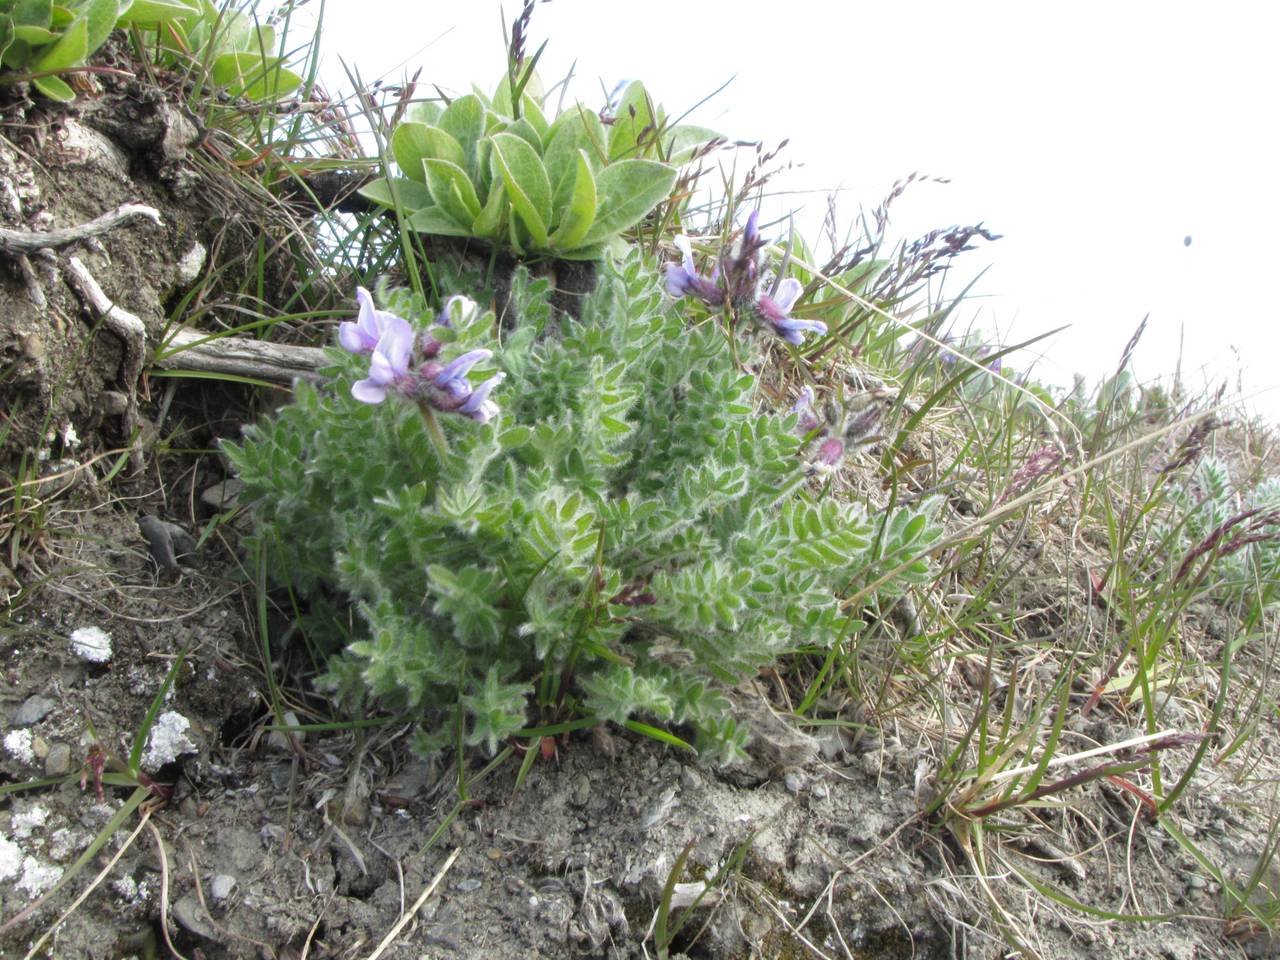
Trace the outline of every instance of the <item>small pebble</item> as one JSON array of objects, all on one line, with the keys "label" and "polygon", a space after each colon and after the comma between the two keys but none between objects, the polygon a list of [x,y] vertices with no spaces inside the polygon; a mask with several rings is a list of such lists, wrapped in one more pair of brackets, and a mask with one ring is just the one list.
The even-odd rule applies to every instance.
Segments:
[{"label": "small pebble", "polygon": [[54,700],[37,695],[30,697],[19,706],[12,716],[11,722],[14,727],[23,727],[30,726],[44,719],[57,705]]},{"label": "small pebble", "polygon": [[37,735],[32,738],[31,746],[33,754],[38,760],[44,760],[49,754],[51,747],[49,742],[43,737]]},{"label": "small pebble", "polygon": [[465,893],[473,892],[481,887],[482,883],[479,879],[473,878],[470,878],[458,881],[455,885],[455,889],[460,892]]},{"label": "small pebble", "polygon": [[575,806],[584,806],[590,800],[592,789],[591,781],[585,773],[579,773],[575,778],[572,785],[571,790],[570,802]]},{"label": "small pebble", "polygon": [[784,775],[784,783],[787,790],[793,794],[799,794],[804,787],[806,782],[804,775],[796,771],[790,771]]},{"label": "small pebble", "polygon": [[210,894],[215,901],[224,902],[229,898],[236,883],[235,877],[227,874],[219,874],[214,877],[210,883]]},{"label": "small pebble", "polygon": [[1187,879],[1187,886],[1193,889],[1202,890],[1207,887],[1207,881],[1202,877],[1198,875],[1193,875]]},{"label": "small pebble", "polygon": [[45,771],[47,776],[62,776],[68,773],[70,769],[71,751],[70,746],[64,743],[56,743],[51,745],[45,760]]},{"label": "small pebble", "polygon": [[682,787],[687,790],[696,790],[702,787],[702,778],[692,767],[684,766],[681,771],[680,776],[680,782]]},{"label": "small pebble", "polygon": [[502,858],[502,851],[494,846],[486,850],[486,857],[491,861],[496,862]]}]

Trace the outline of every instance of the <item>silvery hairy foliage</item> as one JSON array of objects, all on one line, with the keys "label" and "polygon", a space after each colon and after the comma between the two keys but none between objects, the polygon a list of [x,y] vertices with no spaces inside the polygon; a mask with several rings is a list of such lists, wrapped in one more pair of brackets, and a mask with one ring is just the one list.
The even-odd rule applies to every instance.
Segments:
[{"label": "silvery hairy foliage", "polygon": [[363,293],[359,318],[345,325],[324,387],[300,384],[290,405],[246,431],[243,443],[228,450],[255,503],[258,541],[272,574],[305,601],[305,624],[316,637],[335,640],[324,683],[352,705],[399,709],[421,717],[423,748],[439,747],[460,735],[491,750],[527,726],[570,720],[606,722],[668,737],[692,732],[699,753],[714,763],[738,758],[748,735],[735,721],[729,688],[791,650],[828,648],[861,626],[840,600],[894,569],[899,572],[878,592],[891,595],[928,580],[927,547],[941,536],[929,501],[873,517],[858,505],[820,496],[806,472],[801,418],[785,405],[766,405],[722,326],[710,319],[692,326],[638,251],[619,263],[601,265],[601,281],[577,320],[551,311],[546,282],[517,276],[518,328],[500,333],[493,315],[456,296],[437,312],[406,291],[383,291],[378,310]]}]

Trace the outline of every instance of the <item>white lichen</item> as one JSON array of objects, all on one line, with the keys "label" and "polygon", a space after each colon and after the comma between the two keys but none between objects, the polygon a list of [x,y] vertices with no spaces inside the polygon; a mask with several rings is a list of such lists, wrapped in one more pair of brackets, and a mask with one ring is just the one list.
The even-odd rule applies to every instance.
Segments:
[{"label": "white lichen", "polygon": [[70,644],[72,653],[84,660],[95,663],[104,663],[110,660],[113,654],[111,635],[97,626],[88,626],[76,629],[70,636]]},{"label": "white lichen", "polygon": [[63,872],[62,868],[41,862],[32,856],[25,856],[22,863],[21,875],[16,884],[17,888],[31,896],[36,896],[53,886],[60,878]]},{"label": "white lichen", "polygon": [[31,731],[26,729],[16,729],[8,732],[4,739],[4,747],[9,754],[21,762],[28,764],[34,763],[35,759],[33,748],[33,735]]},{"label": "white lichen", "polygon": [[37,804],[23,810],[15,810],[11,819],[11,829],[14,837],[20,839],[30,837],[34,830],[45,825],[49,816],[48,810]]},{"label": "white lichen", "polygon": [[20,868],[23,854],[18,844],[0,835],[0,881],[6,881],[17,875]]},{"label": "white lichen", "polygon": [[142,767],[153,772],[185,754],[197,752],[198,748],[189,736],[190,720],[175,711],[168,711],[158,717],[150,732],[142,760]]}]

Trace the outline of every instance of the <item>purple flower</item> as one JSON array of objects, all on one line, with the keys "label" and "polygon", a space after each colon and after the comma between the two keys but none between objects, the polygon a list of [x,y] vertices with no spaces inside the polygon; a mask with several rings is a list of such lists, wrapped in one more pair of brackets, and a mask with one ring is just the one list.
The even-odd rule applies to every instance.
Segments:
[{"label": "purple flower", "polygon": [[760,296],[756,303],[756,309],[759,315],[770,324],[774,332],[794,345],[802,345],[805,332],[812,332],[824,336],[828,331],[827,325],[821,321],[794,318],[789,315],[791,310],[803,289],[803,285],[795,278],[786,278],[779,286],[775,297],[764,295]]},{"label": "purple flower", "polygon": [[375,309],[371,295],[367,290],[357,287],[356,298],[359,306],[357,319],[353,321],[345,321],[339,324],[339,339],[342,346],[351,353],[366,354],[374,351],[388,325],[393,321],[405,322],[394,313]]},{"label": "purple flower", "polygon": [[674,238],[675,244],[682,254],[681,264],[669,263],[665,265],[666,286],[669,294],[677,299],[691,293],[711,306],[718,306],[723,303],[724,295],[718,284],[718,269],[709,277],[704,277],[698,274],[694,262],[691,241],[687,236],[679,235]]},{"label": "purple flower", "polygon": [[401,391],[410,380],[409,364],[414,342],[414,331],[407,321],[394,315],[386,314],[381,335],[372,351],[368,377],[353,384],[351,393],[356,399],[366,403],[377,404],[384,400],[389,389],[395,388]]},{"label": "purple flower", "polygon": [[844,442],[834,437],[828,437],[820,445],[814,462],[827,466],[834,466],[842,460],[845,452]]},{"label": "purple flower", "polygon": [[812,387],[807,385],[802,388],[800,397],[792,408],[792,412],[799,415],[798,432],[802,435],[806,435],[824,425],[824,421],[817,416],[812,406],[815,399],[815,394]]},{"label": "purple flower", "polygon": [[446,365],[430,363],[423,366],[421,373],[428,382],[428,397],[431,405],[445,412],[455,412],[469,417],[481,423],[486,423],[498,414],[498,407],[489,397],[490,392],[505,379],[505,374],[499,373],[473,388],[466,376],[467,372],[477,363],[492,357],[492,352],[486,349],[476,349],[462,355]]}]

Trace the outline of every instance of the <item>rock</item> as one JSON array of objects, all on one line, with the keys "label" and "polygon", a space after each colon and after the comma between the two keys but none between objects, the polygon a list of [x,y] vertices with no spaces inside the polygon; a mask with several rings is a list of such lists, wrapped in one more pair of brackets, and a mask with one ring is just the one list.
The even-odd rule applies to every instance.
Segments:
[{"label": "rock", "polygon": [[592,787],[589,777],[584,773],[579,773],[574,779],[571,787],[570,802],[573,805],[578,807],[585,806],[591,797]]},{"label": "rock", "polygon": [[45,772],[48,777],[62,776],[68,773],[70,769],[71,749],[69,745],[64,743],[55,743],[50,746],[49,751],[45,759]]},{"label": "rock", "polygon": [[463,893],[469,893],[478,890],[482,885],[482,881],[476,878],[467,878],[457,882],[454,886],[457,891]]},{"label": "rock", "polygon": [[703,784],[700,774],[690,766],[684,766],[680,773],[680,782],[683,789],[692,791],[700,789]]},{"label": "rock", "polygon": [[56,701],[49,698],[37,695],[33,695],[23,702],[12,715],[11,724],[15,727],[24,727],[33,725],[43,719],[57,706]]},{"label": "rock", "polygon": [[238,497],[244,488],[244,482],[236,478],[229,478],[205,488],[200,495],[201,503],[215,512],[220,512],[235,506]]},{"label": "rock", "polygon": [[220,903],[225,902],[230,896],[236,883],[236,878],[228,874],[218,874],[211,880],[209,889],[211,897],[216,901]]},{"label": "rock", "polygon": [[203,908],[194,892],[189,892],[172,905],[172,916],[178,924],[189,932],[204,939],[218,942],[220,938],[208,915]]}]

